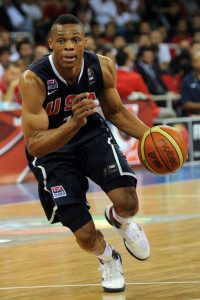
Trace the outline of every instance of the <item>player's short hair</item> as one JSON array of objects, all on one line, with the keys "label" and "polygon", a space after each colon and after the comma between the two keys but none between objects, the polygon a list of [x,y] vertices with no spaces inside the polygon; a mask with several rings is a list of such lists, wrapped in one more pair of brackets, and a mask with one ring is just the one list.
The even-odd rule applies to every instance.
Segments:
[{"label": "player's short hair", "polygon": [[80,25],[83,29],[84,31],[84,28],[82,22],[77,18],[73,15],[71,14],[64,14],[62,15],[61,15],[56,19],[52,25],[50,32],[52,32],[52,31],[56,26],[57,25],[71,24],[75,24]]}]

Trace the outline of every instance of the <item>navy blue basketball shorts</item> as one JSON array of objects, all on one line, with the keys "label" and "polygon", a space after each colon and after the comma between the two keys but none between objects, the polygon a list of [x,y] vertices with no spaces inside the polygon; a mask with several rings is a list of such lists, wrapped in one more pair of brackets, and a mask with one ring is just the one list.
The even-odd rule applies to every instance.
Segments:
[{"label": "navy blue basketball shorts", "polygon": [[50,223],[60,222],[65,226],[69,227],[73,233],[87,223],[92,219],[89,210],[89,205],[86,198],[86,194],[88,190],[88,178],[100,186],[105,193],[118,188],[131,186],[136,187],[137,180],[135,174],[128,164],[126,158],[121,151],[110,131],[107,129],[102,133],[81,144],[81,140],[76,142],[72,146],[67,145],[56,152],[49,154],[42,158],[36,158],[31,162],[30,167],[38,181],[38,189],[41,202],[47,217]]}]

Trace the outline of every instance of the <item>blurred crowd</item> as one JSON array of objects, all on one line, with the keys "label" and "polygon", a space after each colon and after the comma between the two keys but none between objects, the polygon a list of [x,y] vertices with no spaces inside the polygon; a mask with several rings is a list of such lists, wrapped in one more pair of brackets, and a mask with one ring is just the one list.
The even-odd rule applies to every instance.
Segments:
[{"label": "blurred crowd", "polygon": [[[83,23],[87,40],[87,50],[98,54],[107,56],[114,61],[118,72],[117,89],[123,101],[142,101],[151,108],[153,119],[194,115],[200,114],[200,1],[196,0],[81,0],[66,0],[2,0],[0,4],[0,109],[6,109],[20,107],[21,103],[19,95],[18,84],[20,74],[36,59],[50,52],[48,45],[48,34],[52,24],[59,15],[66,13],[72,13]],[[166,98],[175,99],[170,107],[166,106]]]}]

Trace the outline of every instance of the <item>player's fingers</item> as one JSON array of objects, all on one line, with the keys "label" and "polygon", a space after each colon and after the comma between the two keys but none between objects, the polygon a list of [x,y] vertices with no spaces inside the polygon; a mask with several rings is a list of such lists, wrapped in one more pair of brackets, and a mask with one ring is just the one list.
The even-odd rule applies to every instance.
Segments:
[{"label": "player's fingers", "polygon": [[76,96],[73,101],[72,104],[72,106],[76,104],[81,101],[81,100],[86,99],[88,98],[89,94],[88,92],[84,92],[86,93],[82,93],[77,95]]},{"label": "player's fingers", "polygon": [[76,104],[77,105],[72,106],[72,110],[74,114],[75,111],[78,115],[78,113],[82,113],[84,111],[95,108],[95,107],[99,106],[99,102],[97,101],[86,99],[85,99],[81,101]]}]

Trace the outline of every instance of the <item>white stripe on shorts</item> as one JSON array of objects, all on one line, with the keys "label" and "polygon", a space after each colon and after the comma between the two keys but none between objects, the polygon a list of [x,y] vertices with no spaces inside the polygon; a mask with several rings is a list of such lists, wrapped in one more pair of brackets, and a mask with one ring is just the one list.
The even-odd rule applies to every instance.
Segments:
[{"label": "white stripe on shorts", "polygon": [[113,154],[115,158],[115,160],[117,164],[119,171],[119,172],[121,176],[126,176],[124,175],[129,176],[131,176],[135,178],[136,179],[138,178],[135,176],[136,175],[130,172],[123,172],[123,171],[118,158],[114,145],[111,143],[111,139],[113,138],[109,137],[108,140],[108,144],[110,144],[113,152]]},{"label": "white stripe on shorts", "polygon": [[[44,167],[40,165],[36,165],[37,157],[35,157],[32,163],[34,167],[39,168],[41,169],[43,177],[44,190],[49,193],[51,194],[51,193],[47,188],[47,176],[46,171]],[[50,225],[53,221],[55,216],[55,212],[58,208],[56,204],[55,205],[53,208],[52,214],[50,219],[49,220]],[[53,197],[52,198],[53,200]]]}]

